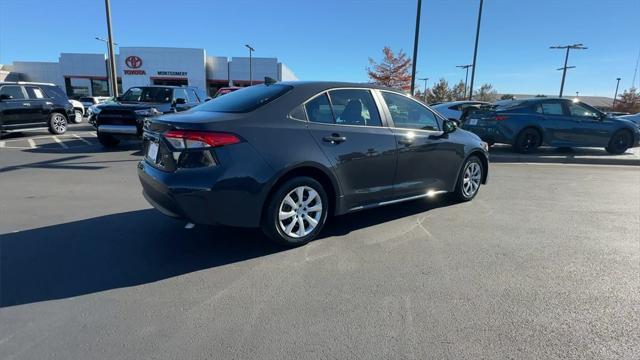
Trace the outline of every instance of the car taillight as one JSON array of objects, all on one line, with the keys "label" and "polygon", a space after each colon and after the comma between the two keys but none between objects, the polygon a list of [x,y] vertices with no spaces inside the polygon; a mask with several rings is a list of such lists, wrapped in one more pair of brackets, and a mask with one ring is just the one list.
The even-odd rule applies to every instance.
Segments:
[{"label": "car taillight", "polygon": [[508,119],[508,116],[502,115],[496,115],[495,118],[496,121],[503,121]]},{"label": "car taillight", "polygon": [[179,149],[187,149],[198,148],[217,147],[234,144],[241,142],[240,138],[234,134],[219,132],[193,131],[188,130],[170,130],[162,135],[169,141],[174,148]]}]

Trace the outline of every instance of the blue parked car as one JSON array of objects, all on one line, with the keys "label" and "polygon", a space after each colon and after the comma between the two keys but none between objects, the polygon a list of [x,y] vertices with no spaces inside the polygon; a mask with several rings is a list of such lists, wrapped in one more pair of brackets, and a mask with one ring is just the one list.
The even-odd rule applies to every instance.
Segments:
[{"label": "blue parked car", "polygon": [[559,98],[536,98],[519,100],[505,100],[470,112],[462,121],[461,127],[476,134],[489,144],[500,143],[511,144],[517,152],[532,153],[541,145],[560,147],[603,147],[611,154],[622,154],[629,148],[638,146],[640,139],[640,126],[632,121],[609,116],[597,109],[583,102]]}]

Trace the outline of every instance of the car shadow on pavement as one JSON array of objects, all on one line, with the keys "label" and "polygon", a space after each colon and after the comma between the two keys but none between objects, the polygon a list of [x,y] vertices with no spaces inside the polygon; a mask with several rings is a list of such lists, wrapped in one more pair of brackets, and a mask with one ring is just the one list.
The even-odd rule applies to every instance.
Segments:
[{"label": "car shadow on pavement", "polygon": [[131,152],[131,156],[142,156],[143,154],[142,145],[140,141],[133,141],[129,142],[124,142],[117,147],[108,149],[99,144],[89,145],[74,146],[66,148],[56,147],[39,147],[31,149],[25,149],[24,152],[39,153],[54,153],[77,154],[113,153],[124,152]]},{"label": "car shadow on pavement", "polygon": [[196,271],[263,256],[284,250],[265,240],[261,233],[256,230],[201,226],[190,230],[184,230],[182,222],[167,218],[152,209],[148,209],[103,216],[62,224],[0,235],[0,308],[42,301],[67,298],[112,289],[148,283]]},{"label": "car shadow on pavement", "polygon": [[[192,272],[269,255],[288,249],[273,244],[265,238],[258,229],[198,226],[191,230],[183,229],[184,222],[168,218],[153,209],[146,209],[109,215],[34,229],[4,234],[0,234],[0,308],[43,301],[68,298],[101,291],[149,283]],[[337,217],[330,220],[319,239],[347,234],[358,229],[391,221],[456,203],[445,198],[413,201]]]},{"label": "car shadow on pavement", "polygon": [[402,218],[418,214],[442,207],[454,205],[458,203],[449,196],[441,195],[435,198],[419,199],[357,212],[332,218],[327,224],[319,238],[320,239],[332,236],[342,236],[359,229],[396,220]]}]

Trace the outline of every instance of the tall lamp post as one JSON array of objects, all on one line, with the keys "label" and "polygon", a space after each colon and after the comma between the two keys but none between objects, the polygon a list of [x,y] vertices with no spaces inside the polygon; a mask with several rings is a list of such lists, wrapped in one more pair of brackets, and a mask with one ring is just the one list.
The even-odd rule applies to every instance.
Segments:
[{"label": "tall lamp post", "polygon": [[416,22],[415,29],[414,43],[413,54],[412,65],[411,86],[410,91],[412,96],[414,95],[415,85],[415,81],[417,58],[418,47],[419,31],[420,22],[421,8],[421,0],[418,0],[417,3]]},{"label": "tall lamp post", "polygon": [[112,33],[111,18],[110,4],[110,0],[105,0],[106,20],[107,24],[108,36],[109,64],[111,81],[112,85],[112,92],[115,98],[118,96],[117,77],[115,58],[114,49],[114,45]]},{"label": "tall lamp post", "polygon": [[614,96],[612,107],[612,111],[615,111],[615,107],[617,96],[618,91],[621,78],[619,76],[617,79],[616,77],[617,83]]},{"label": "tall lamp post", "polygon": [[[110,93],[111,94],[114,92],[110,89],[113,89],[114,87],[114,85],[112,81],[111,70],[111,65],[107,66],[107,76]],[[109,44],[108,40],[99,37],[95,37],[95,41],[96,40],[103,42],[107,45],[107,53],[108,51],[108,44]],[[118,44],[114,42],[114,46],[118,46]],[[117,83],[116,85],[115,87],[117,87]]]},{"label": "tall lamp post", "polygon": [[550,49],[566,49],[564,65],[562,68],[558,68],[557,70],[563,70],[563,74],[562,77],[560,90],[559,97],[563,97],[563,92],[566,75],[566,70],[571,68],[575,68],[575,66],[567,66],[569,53],[570,49],[574,49],[578,50],[589,49],[580,43],[576,44],[567,45],[559,46],[551,46]]},{"label": "tall lamp post", "polygon": [[256,50],[248,44],[245,44],[245,48],[246,46],[249,50],[249,71],[250,85],[253,85],[252,80],[252,52]]},{"label": "tall lamp post", "polygon": [[429,79],[428,77],[426,78],[421,78],[417,80],[424,80],[424,92],[423,96],[425,104],[427,101],[427,83]]},{"label": "tall lamp post", "polygon": [[478,16],[477,23],[476,36],[475,40],[473,60],[472,67],[472,71],[470,87],[469,96],[468,100],[472,100],[473,94],[473,88],[475,76],[477,52],[479,39],[481,20],[483,4],[483,0],[480,0]]},{"label": "tall lamp post", "polygon": [[459,65],[455,67],[465,69],[466,73],[465,77],[465,81],[464,86],[465,86],[464,91],[464,96],[462,97],[466,98],[467,84],[468,76],[468,72],[470,67],[473,67],[473,64],[469,64],[465,65]]}]

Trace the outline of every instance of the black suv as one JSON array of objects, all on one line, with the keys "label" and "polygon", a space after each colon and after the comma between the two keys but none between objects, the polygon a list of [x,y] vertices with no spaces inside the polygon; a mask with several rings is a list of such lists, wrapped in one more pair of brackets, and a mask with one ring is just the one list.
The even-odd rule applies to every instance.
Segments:
[{"label": "black suv", "polygon": [[186,110],[205,101],[204,97],[196,87],[178,86],[142,86],[129,88],[123,95],[118,97],[116,102],[102,105],[96,109],[95,118],[95,123],[98,139],[104,147],[114,147],[118,145],[121,139],[130,138],[142,138],[144,121],[151,117],[162,114],[178,112]]},{"label": "black suv", "polygon": [[66,132],[68,123],[75,120],[74,110],[65,93],[54,84],[19,82],[0,82],[0,135],[3,133],[33,129],[46,128],[53,134],[61,134]]}]

